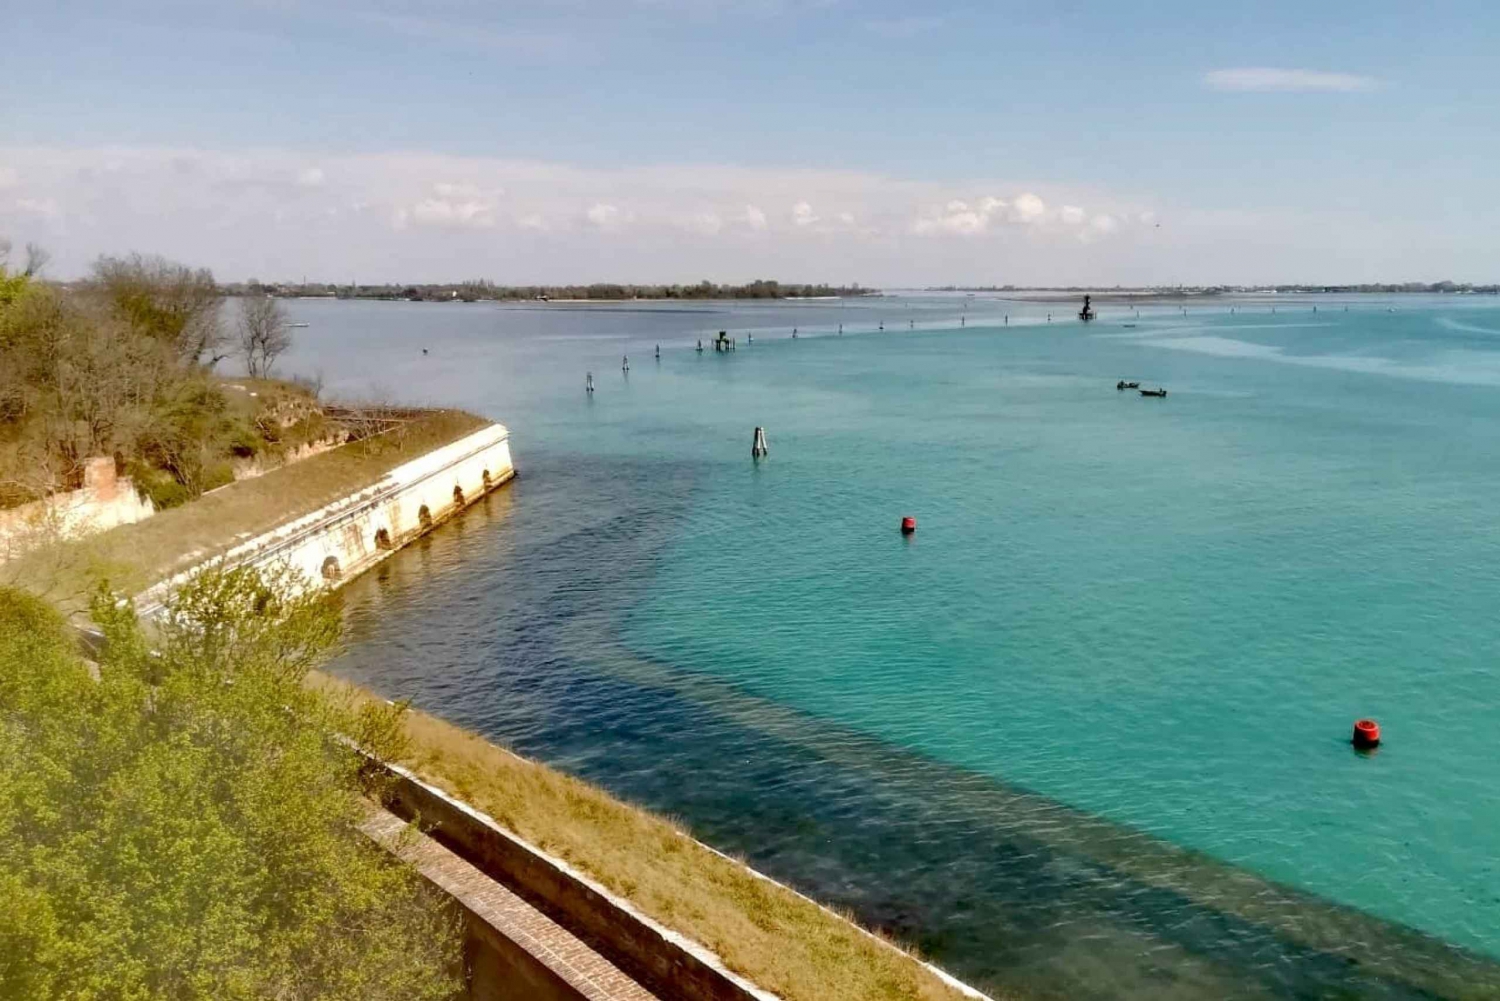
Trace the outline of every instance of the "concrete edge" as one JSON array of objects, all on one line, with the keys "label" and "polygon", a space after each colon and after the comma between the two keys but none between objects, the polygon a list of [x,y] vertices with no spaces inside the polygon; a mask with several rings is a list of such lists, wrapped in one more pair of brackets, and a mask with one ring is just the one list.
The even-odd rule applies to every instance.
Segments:
[{"label": "concrete edge", "polygon": [[[492,817],[425,780],[403,766],[381,763],[377,766],[406,786],[422,791],[423,796],[438,801],[484,829],[487,834],[500,839],[598,897],[607,906],[659,940],[663,949],[681,951],[702,965],[721,982],[727,993],[706,996],[775,1001],[781,998],[728,969],[715,952],[691,938],[664,925],[569,864],[512,833]],[[925,969],[949,987],[976,1001],[995,1000],[931,963],[914,956],[804,894],[680,831],[678,835],[750,873],[755,878],[779,887],[817,907],[832,918],[853,928],[872,942]],[[650,976],[641,977],[630,962],[604,948],[600,951],[651,988]],[[497,748],[517,760],[533,766],[537,764],[505,748]],[[492,878],[522,892],[499,874],[487,873]],[[690,997],[679,992],[672,997]],[[463,858],[464,852],[454,849]]]},{"label": "concrete edge", "polygon": [[945,984],[962,994],[977,1001],[996,1001],[994,999],[930,962],[908,952],[895,943],[878,935],[859,924],[839,914],[830,907],[783,883],[745,863],[687,834],[679,832],[680,836],[692,842],[701,848],[740,867],[756,878],[776,886],[816,907],[833,918],[850,926],[873,942],[900,955],[924,968]]},{"label": "concrete edge", "polygon": [[[413,869],[437,892],[452,900],[465,916],[465,961],[470,998],[514,997],[520,985],[507,982],[504,971],[519,975],[528,991],[554,998],[570,997],[583,1001],[644,1001],[655,998],[595,951],[528,902],[466,860],[384,808],[370,802],[368,815],[358,830]],[[500,964],[476,962],[476,939],[494,949]]]},{"label": "concrete edge", "polygon": [[[217,565],[234,566],[250,554],[274,560],[277,553],[293,548],[308,537],[328,530],[342,521],[356,517],[369,506],[378,504],[392,495],[439,474],[448,467],[510,438],[509,428],[498,422],[492,422],[454,441],[420,454],[384,473],[372,483],[306,514],[236,544],[221,554],[209,557],[180,572],[153,584],[135,597],[138,615],[145,620],[161,613],[167,594],[205,567]],[[355,578],[426,532],[419,532],[387,551],[377,551],[358,568],[332,582],[334,589]],[[442,524],[516,477],[513,464],[506,474],[495,480],[487,491],[465,499],[464,506],[433,525]],[[454,452],[441,466],[412,477],[408,471],[412,466],[430,461],[445,450]]]},{"label": "concrete edge", "polygon": [[[519,838],[482,811],[434,786],[402,766],[385,763],[373,763],[409,792],[416,791],[415,800],[435,801],[481,829],[483,835],[496,840],[560,880],[584,891],[578,895],[583,907],[596,903],[602,914],[584,915],[553,907],[540,907],[545,913],[577,935],[583,923],[600,918],[621,922],[655,945],[657,959],[667,959],[673,968],[686,968],[705,981],[708,991],[687,993],[680,984],[663,984],[661,976],[651,970],[644,957],[622,954],[619,942],[601,942],[585,930],[579,937],[592,942],[601,953],[644,986],[657,993],[680,999],[731,999],[735,1001],[783,1001],[780,996],[759,987],[746,978],[729,970],[717,954],[694,940],[656,921],[566,862]],[[518,886],[515,872],[506,876],[490,871],[444,835],[440,825],[426,833],[526,899],[527,888]],[[399,803],[385,802],[385,807],[403,820],[423,819],[420,810],[400,809]]]},{"label": "concrete edge", "polygon": [[[678,831],[678,836],[746,871],[757,879],[776,886],[813,905],[834,919],[851,927],[881,947],[892,951],[928,970],[943,983],[975,1001],[996,1001],[992,998],[929,961],[913,955],[895,943],[850,920],[819,901],[686,833]],[[429,788],[434,788],[435,793],[458,804],[473,816],[503,831],[503,827],[488,815],[432,786],[400,766],[388,766]],[[547,858],[563,870],[571,873],[575,872],[565,861],[556,859],[515,835],[505,832],[511,838],[540,856]],[[535,767],[547,767],[498,744],[491,744],[495,749],[519,762]],[[597,885],[585,875],[576,874],[576,878],[591,886]],[[624,906],[633,910],[628,901],[620,901]],[[599,888],[603,895],[612,896],[609,891]],[[654,923],[653,919],[642,915],[645,921]],[[678,934],[666,928],[668,934]]]}]

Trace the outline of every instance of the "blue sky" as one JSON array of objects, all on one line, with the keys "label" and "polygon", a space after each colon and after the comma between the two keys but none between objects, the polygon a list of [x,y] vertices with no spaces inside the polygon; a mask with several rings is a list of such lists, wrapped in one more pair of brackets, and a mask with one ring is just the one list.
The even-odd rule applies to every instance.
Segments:
[{"label": "blue sky", "polygon": [[481,276],[503,281],[746,279],[757,275],[892,284],[962,281],[1037,283],[1499,278],[1500,6],[1475,3],[1006,3],[917,6],[859,0],[546,0],[399,5],[381,0],[61,1],[9,6],[0,132],[0,234],[51,246],[60,272],[78,272],[98,253],[142,248],[211,265],[226,278],[308,275],[369,280]]}]

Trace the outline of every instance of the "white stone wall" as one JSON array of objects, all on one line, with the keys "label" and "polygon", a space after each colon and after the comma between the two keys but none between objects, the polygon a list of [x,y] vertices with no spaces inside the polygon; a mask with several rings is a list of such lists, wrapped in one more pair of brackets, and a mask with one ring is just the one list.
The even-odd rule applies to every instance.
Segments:
[{"label": "white stone wall", "polygon": [[[230,550],[223,558],[231,564],[287,565],[300,571],[309,581],[335,586],[365,570],[389,554],[515,476],[505,426],[493,424],[391,470],[375,484]],[[141,614],[155,614],[164,598],[190,571],[150,588],[136,599]]]},{"label": "white stone wall", "polygon": [[107,457],[97,457],[87,461],[84,487],[75,491],[59,493],[31,503],[0,511],[0,563],[50,542],[79,538],[143,520],[156,512],[152,501],[138,496],[130,477],[116,477],[114,459]]}]

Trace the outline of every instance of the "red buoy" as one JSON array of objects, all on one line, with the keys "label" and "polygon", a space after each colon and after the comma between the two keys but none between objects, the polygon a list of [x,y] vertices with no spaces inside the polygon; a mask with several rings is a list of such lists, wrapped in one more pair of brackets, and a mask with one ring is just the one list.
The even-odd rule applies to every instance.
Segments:
[{"label": "red buoy", "polygon": [[1380,744],[1380,731],[1378,723],[1371,719],[1358,719],[1354,725],[1352,743],[1359,748],[1374,748]]},{"label": "red buoy", "polygon": [[908,535],[915,532],[917,526],[916,519],[911,516],[904,516],[901,521],[901,532]]}]

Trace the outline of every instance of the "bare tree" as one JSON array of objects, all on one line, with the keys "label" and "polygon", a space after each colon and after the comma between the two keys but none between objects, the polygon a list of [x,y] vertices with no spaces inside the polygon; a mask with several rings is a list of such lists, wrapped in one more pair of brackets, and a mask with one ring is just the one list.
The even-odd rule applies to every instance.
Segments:
[{"label": "bare tree", "polygon": [[29,277],[37,277],[51,260],[51,253],[44,248],[34,243],[27,243],[26,248],[26,261],[23,274]]},{"label": "bare tree", "polygon": [[209,269],[193,269],[161,257],[133,254],[125,258],[101,257],[93,266],[93,286],[121,317],[142,333],[171,345],[184,363],[213,366],[227,356],[226,338],[219,319],[223,295]]},{"label": "bare tree", "polygon": [[277,358],[290,347],[292,340],[289,321],[284,310],[276,299],[266,296],[258,296],[241,299],[238,326],[239,348],[245,359],[248,373],[251,377],[268,377]]}]

